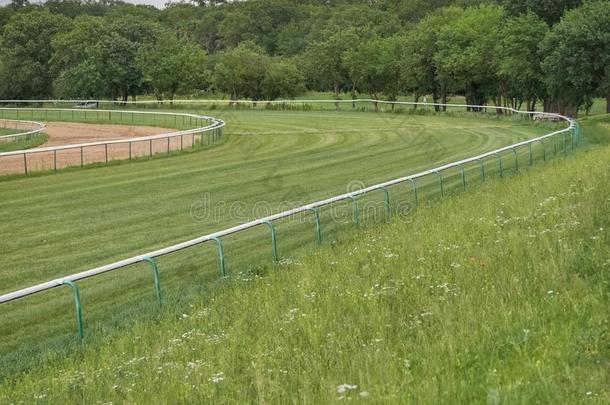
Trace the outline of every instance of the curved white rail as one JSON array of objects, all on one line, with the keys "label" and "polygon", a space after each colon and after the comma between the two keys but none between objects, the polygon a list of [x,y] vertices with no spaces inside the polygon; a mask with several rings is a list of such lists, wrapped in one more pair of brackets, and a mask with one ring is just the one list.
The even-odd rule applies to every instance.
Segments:
[{"label": "curved white rail", "polygon": [[[3,117],[6,112],[13,113],[23,111],[29,112],[34,116],[34,110],[38,114],[51,112],[69,114],[80,113],[89,114],[108,114],[110,123],[112,123],[112,114],[122,117],[126,115],[138,116],[168,117],[174,117],[176,123],[178,116],[184,122],[192,124],[194,128],[178,131],[173,131],[161,134],[120,139],[116,140],[91,142],[75,144],[70,144],[48,147],[42,147],[5,152],[0,152],[0,159],[17,156],[23,156],[23,172],[28,175],[28,156],[48,152],[53,152],[52,168],[57,169],[57,152],[75,149],[81,149],[80,165],[83,165],[82,151],[86,148],[122,144],[129,144],[129,159],[131,159],[131,143],[151,142],[150,154],[152,155],[152,142],[161,139],[167,139],[169,152],[169,139],[189,135],[193,135],[193,144],[195,136],[200,136],[203,143],[203,133],[205,133],[222,129],[225,125],[224,121],[213,117],[195,114],[151,111],[114,110],[90,109],[42,108],[8,108],[0,107]],[[43,127],[38,132],[44,129],[44,124],[35,123]],[[31,131],[20,136],[37,132]],[[13,137],[17,135],[7,135]]]},{"label": "curved white rail", "polygon": [[[161,249],[136,256],[106,265],[70,275],[6,294],[0,296],[0,303],[4,303],[33,294],[54,288],[62,285],[66,282],[73,282],[118,269],[153,258],[162,256],[213,240],[217,238],[229,235],[313,209],[322,207],[337,202],[353,198],[394,185],[406,182],[410,182],[422,177],[452,168],[460,167],[466,163],[470,163],[514,149],[518,147],[538,142],[557,135],[570,133],[573,140],[576,129],[576,123],[570,118],[557,114],[523,111],[519,111],[511,108],[490,106],[445,104],[377,101],[378,100],[363,100],[367,102],[389,103],[409,105],[459,107],[500,109],[516,114],[524,114],[528,115],[539,114],[560,119],[568,124],[567,128],[538,137],[486,152],[482,154],[444,165],[411,175],[394,179],[358,190],[333,197],[288,210],[226,229],[192,239]],[[343,102],[352,102],[352,100],[347,100]]]},{"label": "curved white rail", "polygon": [[9,128],[13,129],[18,129],[19,124],[26,124],[35,128],[24,132],[0,136],[0,142],[12,142],[20,140],[20,138],[28,138],[39,133],[43,132],[46,127],[45,124],[39,122],[33,121],[22,120],[6,119],[0,119],[3,124],[3,128],[7,128],[5,123],[13,123],[16,125],[8,127]]},{"label": "curved white rail", "polygon": [[[211,129],[216,129],[225,125],[224,121],[213,117],[194,114],[147,111],[140,111],[106,110],[101,109],[95,110],[91,109],[86,112],[119,113],[128,114],[159,115],[189,117],[201,121],[212,122],[208,125],[198,127],[191,129],[179,131],[174,131],[156,135],[136,137],[110,141],[103,141],[75,144],[71,144],[49,147],[36,148],[0,153],[0,157],[5,156],[19,155],[52,151],[94,146],[152,140],[204,132]],[[41,111],[60,111],[64,112],[77,111],[81,112],[84,110],[72,109],[56,109],[42,108],[34,110]]]}]

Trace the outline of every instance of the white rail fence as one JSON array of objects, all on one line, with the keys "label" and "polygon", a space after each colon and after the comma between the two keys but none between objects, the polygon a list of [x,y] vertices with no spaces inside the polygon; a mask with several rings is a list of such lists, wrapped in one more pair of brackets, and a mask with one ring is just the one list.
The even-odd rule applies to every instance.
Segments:
[{"label": "white rail fence", "polygon": [[[516,168],[518,171],[517,151],[523,147],[529,151],[530,165],[532,161],[532,145],[539,144],[542,150],[543,161],[547,156],[544,140],[552,140],[557,155],[557,137],[564,152],[577,146],[581,137],[578,124],[570,118],[556,114],[524,111],[520,111],[505,107],[445,104],[393,102],[395,104],[428,107],[440,106],[449,108],[458,107],[479,110],[487,108],[500,109],[506,113],[530,116],[541,114],[552,120],[558,119],[566,123],[565,128],[540,136],[464,159],[410,175],[393,179],[355,191],[339,195],[271,215],[166,247],[158,250],[145,253],[99,267],[72,274],[19,290],[0,295],[0,303],[5,303],[65,285],[70,286],[74,294],[79,335],[83,338],[83,331],[79,290],[75,282],[139,263],[144,262],[149,264],[153,271],[156,293],[161,304],[161,293],[158,267],[155,259],[208,242],[214,242],[218,250],[220,274],[226,276],[224,261],[224,251],[221,238],[256,227],[265,226],[270,228],[274,260],[277,260],[276,235],[273,222],[299,214],[308,212],[315,216],[318,240],[321,241],[320,209],[339,202],[350,201],[357,213],[357,198],[366,194],[381,191],[385,193],[387,205],[389,205],[388,187],[407,183],[412,188],[417,206],[417,181],[428,176],[434,176],[438,179],[439,193],[444,196],[443,173],[452,170],[458,170],[461,174],[462,185],[466,187],[464,165],[469,164],[480,165],[482,179],[485,180],[485,171],[483,162],[487,159],[497,160],[501,177],[503,172],[502,159],[514,155]],[[384,103],[384,101],[364,100],[368,102]]]},{"label": "white rail fence", "polygon": [[15,130],[23,130],[23,132],[18,132],[0,136],[0,143],[5,142],[13,142],[30,139],[35,136],[43,132],[45,128],[45,124],[39,122],[22,120],[6,119],[1,118],[0,121],[0,128]]},{"label": "white rail fence", "polygon": [[26,133],[8,136],[13,137],[43,132],[44,124],[32,121],[24,121],[20,118],[52,120],[75,122],[86,122],[120,124],[162,125],[166,127],[179,126],[187,126],[192,128],[154,135],[111,140],[26,149],[0,153],[0,174],[22,173],[27,174],[36,170],[55,170],[64,167],[94,163],[106,163],[110,160],[129,159],[141,156],[150,156],[160,153],[168,153],[173,150],[195,147],[197,144],[214,143],[221,139],[225,124],[223,120],[197,114],[150,111],[126,111],[122,110],[46,108],[11,108],[1,107],[0,112],[0,120],[6,120],[9,115],[13,121],[28,122],[39,125],[37,129]]}]

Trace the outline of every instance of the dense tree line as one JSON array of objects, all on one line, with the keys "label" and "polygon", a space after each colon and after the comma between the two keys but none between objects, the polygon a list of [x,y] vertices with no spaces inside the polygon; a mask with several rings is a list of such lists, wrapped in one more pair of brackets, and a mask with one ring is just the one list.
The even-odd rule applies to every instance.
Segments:
[{"label": "dense tree line", "polygon": [[342,92],[395,101],[399,95],[413,94],[417,100],[425,96],[436,102],[447,102],[452,95],[464,95],[470,104],[504,106],[532,109],[543,104],[547,110],[571,114],[590,107],[593,97],[606,97],[610,108],[610,1],[599,0],[265,0],[238,2],[199,0],[191,4],[173,4],[161,10],[146,6],[135,6],[112,0],[49,0],[43,5],[29,5],[27,0],[14,0],[12,4],[0,9],[0,98],[107,98],[125,100],[149,93],[160,99],[173,99],[176,94],[195,95],[201,91],[221,93],[229,97],[257,100],[295,97],[307,90],[330,91],[338,98]]}]

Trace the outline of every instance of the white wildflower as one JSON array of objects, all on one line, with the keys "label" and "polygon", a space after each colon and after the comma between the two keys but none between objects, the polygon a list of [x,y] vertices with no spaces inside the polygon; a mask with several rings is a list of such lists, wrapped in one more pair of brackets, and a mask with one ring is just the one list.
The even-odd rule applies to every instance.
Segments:
[{"label": "white wildflower", "polygon": [[225,376],[223,372],[220,372],[213,374],[209,381],[214,384],[217,384],[223,381]]},{"label": "white wildflower", "polygon": [[357,389],[357,385],[343,384],[337,386],[337,393],[342,394],[348,391]]}]

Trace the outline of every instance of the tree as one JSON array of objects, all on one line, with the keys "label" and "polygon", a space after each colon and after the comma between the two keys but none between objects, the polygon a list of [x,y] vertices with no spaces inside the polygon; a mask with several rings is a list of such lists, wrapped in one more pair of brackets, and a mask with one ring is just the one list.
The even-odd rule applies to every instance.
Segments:
[{"label": "tree", "polygon": [[106,91],[103,79],[97,66],[90,58],[85,61],[60,72],[59,76],[54,80],[54,93],[56,97],[65,98],[92,99],[98,99],[106,96]]},{"label": "tree", "polygon": [[[51,62],[57,78],[54,84],[58,95],[66,97],[107,97],[126,101],[130,95],[133,98],[142,92],[143,74],[136,62],[136,57],[140,48],[153,44],[157,39],[161,28],[156,24],[140,20],[130,15],[119,18],[110,17],[100,18],[84,16],[76,17],[72,29],[58,34],[52,42],[54,52]],[[79,83],[72,87],[71,82]]]},{"label": "tree", "polygon": [[255,101],[260,100],[263,95],[263,84],[265,77],[265,73],[269,64],[269,58],[264,52],[262,48],[251,42],[242,42],[241,44],[222,53],[215,67],[213,81],[217,90],[228,93],[232,99],[245,98],[249,98]]},{"label": "tree", "polygon": [[[335,99],[339,99],[341,88],[349,82],[348,72],[343,62],[344,55],[352,46],[358,42],[358,35],[352,30],[348,31],[341,31],[332,35],[326,40],[322,42],[315,42],[309,46],[305,53],[300,57],[300,63],[306,78],[312,88],[324,91],[329,90],[333,92]],[[352,93],[355,93],[355,83],[352,79],[351,84]]]},{"label": "tree", "polygon": [[[396,101],[399,94],[406,92],[407,88],[406,84],[403,79],[402,72],[402,62],[405,57],[404,48],[404,37],[399,34],[383,39],[381,45],[383,50],[380,63],[384,70],[383,74],[385,78],[382,90],[388,101]],[[392,104],[392,109],[394,108],[394,104]]]},{"label": "tree", "polygon": [[53,84],[55,96],[65,98],[100,98],[109,95],[107,91],[100,67],[98,41],[111,34],[109,27],[103,23],[102,19],[86,16],[80,16],[75,19],[71,30],[59,33],[54,37],[51,43],[53,54],[50,61],[51,68],[56,79]]},{"label": "tree", "polygon": [[537,15],[549,25],[553,25],[559,21],[561,17],[566,11],[579,6],[582,2],[582,0],[502,0],[502,4],[510,15],[516,16],[521,14],[532,13]]},{"label": "tree", "polygon": [[8,7],[0,7],[0,33],[2,32],[3,28],[8,22],[15,13],[15,12],[12,8]]},{"label": "tree", "polygon": [[304,79],[302,74],[298,69],[293,59],[280,58],[278,57],[271,60],[266,70],[263,82],[263,95],[268,100],[273,100],[279,98],[287,98],[292,99],[300,94],[304,91]]},{"label": "tree", "polygon": [[158,100],[162,100],[165,95],[172,101],[177,90],[190,90],[201,87],[205,81],[205,72],[206,54],[201,48],[189,41],[177,38],[171,32],[164,32],[155,44],[142,47],[138,52],[136,60],[137,65],[144,75],[145,82],[149,84]]},{"label": "tree", "polygon": [[591,99],[596,96],[605,96],[607,101],[607,112],[610,113],[610,2],[604,1],[591,1],[578,8],[568,12],[560,22],[548,34],[541,47],[545,56],[542,66],[549,97],[545,102],[545,110],[572,115],[576,115],[578,108],[591,103]]},{"label": "tree", "polygon": [[196,43],[201,47],[209,54],[216,52],[220,48],[221,44],[219,33],[219,28],[224,17],[222,10],[210,8],[204,8],[198,7],[192,4],[180,3],[172,3],[161,12],[159,17],[161,22],[164,27],[175,32],[182,38],[188,39]]},{"label": "tree", "polygon": [[[394,86],[392,84],[398,82],[399,70],[392,71],[392,67],[396,67],[393,63],[394,49],[390,47],[390,41],[387,39],[376,37],[367,41],[356,44],[354,48],[348,50],[344,53],[343,62],[346,68],[351,81],[353,82],[360,92],[366,93],[376,100],[380,99],[382,94],[387,91],[392,92]],[[377,102],[374,102],[376,110],[378,107]],[[396,95],[392,93],[391,97]]]},{"label": "tree", "polygon": [[439,27],[438,50],[434,57],[434,62],[437,67],[437,78],[443,87],[465,95],[467,103],[473,105],[485,105],[490,98],[496,99],[496,106],[501,102],[495,98],[499,91],[497,84],[497,61],[495,57],[495,50],[498,39],[498,28],[502,26],[503,20],[503,8],[496,6],[480,6],[465,9],[461,17],[449,24]]},{"label": "tree", "polygon": [[29,0],[11,0],[10,7],[17,10],[25,7],[29,5]]},{"label": "tree", "polygon": [[526,102],[527,111],[534,111],[537,98],[541,99],[546,95],[541,67],[542,56],[539,50],[539,44],[543,41],[549,30],[545,22],[531,12],[512,18],[508,19],[500,31],[499,40],[496,47],[496,57],[498,61],[498,69],[497,74],[500,86],[500,94],[504,100],[504,105],[519,109],[522,103]]},{"label": "tree", "polygon": [[0,82],[4,82],[2,97],[22,99],[33,98],[46,98],[52,96],[52,83],[54,78],[49,61],[52,55],[51,40],[56,33],[66,29],[69,25],[69,21],[65,17],[53,15],[45,11],[33,11],[26,14],[17,13],[4,28],[0,41],[0,51],[2,62]]},{"label": "tree", "polygon": [[[451,83],[439,80],[438,65],[435,58],[439,51],[439,36],[440,28],[448,25],[461,18],[464,9],[454,7],[450,7],[439,10],[423,19],[405,36],[403,57],[401,61],[401,76],[406,88],[413,91],[417,102],[421,96],[430,94],[434,103],[447,103]],[[439,106],[434,108],[438,110]]]},{"label": "tree", "polygon": [[227,15],[220,25],[219,36],[225,49],[237,46],[242,41],[250,39],[251,41],[255,37],[248,32],[252,25],[252,22],[249,16],[241,12],[235,12]]}]

